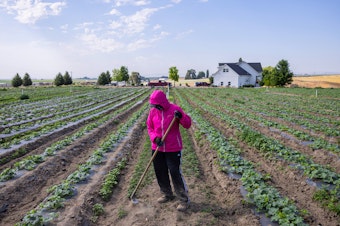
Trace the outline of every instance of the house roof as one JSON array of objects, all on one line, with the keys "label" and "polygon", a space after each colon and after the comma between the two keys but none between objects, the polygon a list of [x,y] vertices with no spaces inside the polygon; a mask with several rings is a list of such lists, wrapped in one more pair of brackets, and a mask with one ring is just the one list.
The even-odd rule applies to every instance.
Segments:
[{"label": "house roof", "polygon": [[250,74],[245,70],[238,65],[238,63],[219,63],[219,66],[227,65],[239,75],[252,75]]},{"label": "house roof", "polygon": [[258,72],[260,72],[258,73],[262,72],[262,68],[261,63],[247,63]]},{"label": "house roof", "polygon": [[[219,63],[219,66],[227,65],[239,75],[251,75],[248,72],[241,67],[240,68],[239,63]],[[260,73],[262,72],[262,68],[261,63],[246,63],[250,66],[255,70]]]}]

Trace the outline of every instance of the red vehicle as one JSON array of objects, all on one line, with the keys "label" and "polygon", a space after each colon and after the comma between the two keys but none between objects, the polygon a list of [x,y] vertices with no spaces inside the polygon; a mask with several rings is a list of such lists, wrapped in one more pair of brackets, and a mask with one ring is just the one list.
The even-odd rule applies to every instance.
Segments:
[{"label": "red vehicle", "polygon": [[167,82],[163,80],[160,80],[156,81],[150,81],[148,84],[148,86],[154,87],[155,86],[171,86],[171,83]]}]

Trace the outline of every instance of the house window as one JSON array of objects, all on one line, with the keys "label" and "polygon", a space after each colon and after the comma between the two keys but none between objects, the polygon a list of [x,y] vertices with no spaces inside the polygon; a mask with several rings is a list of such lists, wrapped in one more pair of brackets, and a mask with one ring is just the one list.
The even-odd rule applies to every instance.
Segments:
[{"label": "house window", "polygon": [[228,82],[228,86],[231,86],[231,82],[229,80]]},{"label": "house window", "polygon": [[224,72],[228,72],[228,68],[224,68],[223,71]]},{"label": "house window", "polygon": [[221,86],[223,86],[223,82],[221,82]]}]

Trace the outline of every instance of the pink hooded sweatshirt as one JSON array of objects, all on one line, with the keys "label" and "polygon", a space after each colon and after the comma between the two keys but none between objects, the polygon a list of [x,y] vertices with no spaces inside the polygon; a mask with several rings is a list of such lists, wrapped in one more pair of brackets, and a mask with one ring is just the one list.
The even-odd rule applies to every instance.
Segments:
[{"label": "pink hooded sweatshirt", "polygon": [[182,113],[182,118],[176,120],[168,134],[165,140],[163,145],[159,147],[158,151],[165,152],[176,152],[182,150],[182,140],[179,128],[179,123],[186,129],[190,128],[191,124],[191,118],[178,106],[174,104],[169,102],[164,92],[160,90],[155,90],[150,97],[150,104],[155,105],[159,105],[163,107],[162,111],[153,107],[151,108],[146,122],[150,139],[152,143],[152,150],[156,150],[157,145],[154,141],[156,137],[162,138],[171,122],[174,117],[175,111],[178,111]]}]

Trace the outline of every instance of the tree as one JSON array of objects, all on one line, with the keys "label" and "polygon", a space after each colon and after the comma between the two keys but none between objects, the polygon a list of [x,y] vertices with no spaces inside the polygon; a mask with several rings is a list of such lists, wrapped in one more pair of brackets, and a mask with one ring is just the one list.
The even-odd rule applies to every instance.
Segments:
[{"label": "tree", "polygon": [[56,76],[54,80],[54,84],[57,86],[60,86],[64,84],[64,79],[61,73],[59,72]]},{"label": "tree", "polygon": [[132,72],[130,77],[129,80],[132,85],[136,85],[139,86],[141,82],[141,77],[139,73],[137,72]]},{"label": "tree", "polygon": [[106,74],[106,78],[108,83],[106,84],[110,84],[111,82],[111,76],[109,71],[107,71]]},{"label": "tree", "polygon": [[107,76],[108,75],[104,72],[102,72],[98,78],[97,83],[99,85],[105,85],[109,83]]},{"label": "tree", "polygon": [[12,81],[12,85],[13,87],[17,87],[21,86],[23,82],[21,78],[18,73],[13,77]]},{"label": "tree", "polygon": [[205,73],[203,71],[199,71],[198,76],[197,74],[197,79],[205,78]]},{"label": "tree", "polygon": [[264,68],[263,67],[262,76],[262,81],[263,85],[268,86],[275,86],[277,82],[276,83],[275,73],[275,69],[273,67],[269,66]]},{"label": "tree", "polygon": [[214,77],[209,77],[209,83],[212,84],[214,83]]},{"label": "tree", "polygon": [[26,86],[31,86],[32,85],[32,81],[28,73],[25,73],[24,77],[23,78],[23,85]]},{"label": "tree", "polygon": [[128,81],[129,79],[129,77],[128,68],[124,66],[120,66],[122,67],[119,69],[114,69],[113,72],[113,80],[116,81],[120,82],[123,81]]},{"label": "tree", "polygon": [[179,78],[178,69],[174,66],[172,67],[170,67],[169,70],[169,78],[174,81],[177,81],[178,83]]},{"label": "tree", "polygon": [[122,76],[122,81],[128,81],[129,79],[129,77],[128,68],[124,66],[121,66],[120,70],[121,78]]},{"label": "tree", "polygon": [[277,84],[275,85],[282,86],[283,86],[287,84],[291,84],[293,76],[293,74],[290,70],[289,68],[289,64],[287,60],[283,60],[283,59],[279,61],[275,68],[275,76],[277,80]]},{"label": "tree", "polygon": [[193,69],[189,69],[191,70],[188,70],[186,74],[185,79],[196,79],[196,71]]},{"label": "tree", "polygon": [[206,78],[209,78],[209,70],[207,70],[206,73]]},{"label": "tree", "polygon": [[122,81],[122,78],[120,74],[120,70],[118,69],[113,69],[112,76],[112,80],[115,81]]},{"label": "tree", "polygon": [[191,71],[191,78],[193,79],[197,79],[196,72],[197,71],[193,69],[189,70]]},{"label": "tree", "polygon": [[68,72],[69,71],[66,71],[63,77],[64,83],[64,85],[71,85],[73,82],[71,77]]},{"label": "tree", "polygon": [[275,68],[274,68],[270,66],[263,69],[262,75],[263,79],[262,80],[264,85],[269,86],[283,86],[287,84],[291,84],[292,80],[293,74],[290,70],[288,61],[284,60],[280,60],[276,66]]},{"label": "tree", "polygon": [[185,76],[185,80],[190,79],[191,79],[190,70],[187,70],[187,72]]}]

